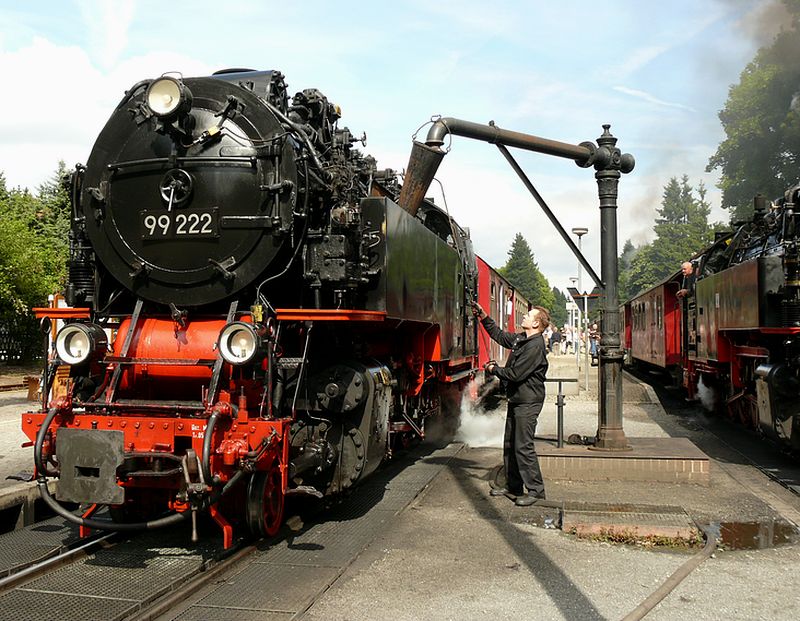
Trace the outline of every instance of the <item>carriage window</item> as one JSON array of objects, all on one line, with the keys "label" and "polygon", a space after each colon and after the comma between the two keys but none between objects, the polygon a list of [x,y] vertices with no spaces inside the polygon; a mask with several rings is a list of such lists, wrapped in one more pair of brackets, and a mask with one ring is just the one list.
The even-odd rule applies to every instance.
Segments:
[{"label": "carriage window", "polygon": [[663,309],[661,301],[661,296],[657,296],[656,301],[656,319],[657,327],[660,328],[662,327],[662,319]]}]

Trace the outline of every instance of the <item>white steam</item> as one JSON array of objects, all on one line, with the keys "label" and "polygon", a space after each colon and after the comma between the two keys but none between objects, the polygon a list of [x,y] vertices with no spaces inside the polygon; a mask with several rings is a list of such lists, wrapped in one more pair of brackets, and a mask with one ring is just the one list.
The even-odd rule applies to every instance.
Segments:
[{"label": "white steam", "polygon": [[716,396],[713,388],[706,385],[703,380],[703,375],[700,376],[697,387],[698,395],[703,406],[707,411],[711,412],[715,410]]},{"label": "white steam", "polygon": [[502,448],[505,425],[506,408],[504,403],[495,409],[487,411],[481,398],[486,388],[482,379],[474,379],[462,396],[459,425],[455,439],[472,447],[479,447]]}]

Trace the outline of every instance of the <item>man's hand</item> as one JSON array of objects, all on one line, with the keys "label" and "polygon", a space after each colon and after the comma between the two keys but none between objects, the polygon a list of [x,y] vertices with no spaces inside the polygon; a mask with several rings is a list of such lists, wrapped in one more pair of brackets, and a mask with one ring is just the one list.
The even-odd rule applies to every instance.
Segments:
[{"label": "man's hand", "polygon": [[490,360],[484,364],[484,370],[491,375],[494,369],[497,365],[496,361],[492,360]]},{"label": "man's hand", "polygon": [[688,293],[688,290],[686,289],[681,289],[676,293],[676,297],[681,298],[685,297]]},{"label": "man's hand", "polygon": [[480,319],[484,319],[487,315],[481,305],[476,302],[471,302],[472,310],[473,314]]}]

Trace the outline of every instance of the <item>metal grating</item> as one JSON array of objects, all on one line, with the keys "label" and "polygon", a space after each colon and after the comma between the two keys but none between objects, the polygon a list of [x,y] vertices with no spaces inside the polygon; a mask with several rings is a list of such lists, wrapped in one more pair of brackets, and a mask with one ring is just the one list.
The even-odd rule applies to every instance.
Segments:
[{"label": "metal grating", "polygon": [[402,510],[418,495],[425,484],[419,484],[415,486],[386,488],[382,485],[375,485],[370,484],[360,487],[353,492],[351,496],[330,514],[335,519],[338,514],[342,513],[350,515],[365,514],[369,511],[374,510],[396,512]]},{"label": "metal grating", "polygon": [[310,524],[306,530],[278,542],[253,556],[250,564],[177,617],[181,621],[248,621],[255,618],[260,621],[283,620],[303,611],[318,595],[332,584],[349,563],[384,530],[392,524],[394,515],[410,503],[447,464],[449,458],[464,447],[460,444],[454,444],[421,457],[427,447],[422,447],[416,455],[400,459],[374,474],[365,484],[354,489],[352,495],[323,516],[320,523]]},{"label": "metal grating", "polygon": [[19,589],[32,592],[50,592],[145,601],[169,590],[172,585],[183,580],[198,569],[198,563],[192,560],[150,556],[151,557],[114,553],[114,549],[96,556],[87,558],[56,570],[27,584]]},{"label": "metal grating", "polygon": [[79,540],[78,527],[72,525],[61,518],[52,518],[35,525],[0,535],[0,548],[3,552],[0,562],[0,577],[11,573],[18,568],[51,556]]},{"label": "metal grating", "polygon": [[233,607],[237,608],[263,611],[296,612],[305,608],[316,594],[331,584],[340,573],[339,568],[316,567],[253,563],[245,568],[199,602],[200,606],[211,605],[222,608]]},{"label": "metal grating", "polygon": [[3,619],[18,621],[72,621],[103,620],[116,621],[123,618],[130,612],[138,608],[138,603],[119,599],[112,599],[16,590],[0,596],[0,613]]},{"label": "metal grating", "polygon": [[383,521],[381,515],[371,515],[366,518],[345,522],[323,524],[300,535],[283,541],[258,555],[253,561],[262,564],[273,564],[315,566],[343,568],[369,544],[377,533],[377,529]]}]

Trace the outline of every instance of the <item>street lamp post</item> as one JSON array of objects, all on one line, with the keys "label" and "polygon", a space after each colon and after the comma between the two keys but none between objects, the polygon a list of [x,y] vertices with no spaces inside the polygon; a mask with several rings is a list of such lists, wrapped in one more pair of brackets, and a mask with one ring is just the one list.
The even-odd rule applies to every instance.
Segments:
[{"label": "street lamp post", "polygon": [[[573,336],[573,344],[575,348],[576,365],[580,371],[580,350],[581,342],[580,337],[581,315],[581,311],[580,307],[574,299],[572,301],[572,307],[574,310],[574,321],[572,325],[574,331]],[[570,281],[573,287],[577,287],[578,277],[570,277]]]},{"label": "street lamp post", "polygon": [[[583,326],[585,354],[584,365],[584,370],[585,390],[589,390],[589,349],[588,326],[588,306],[587,304],[588,298],[582,287],[582,277],[581,264],[579,260],[578,265],[578,291],[583,296]],[[583,235],[588,234],[588,228],[584,227],[574,227],[571,232],[578,237],[578,249],[581,253]]]}]

